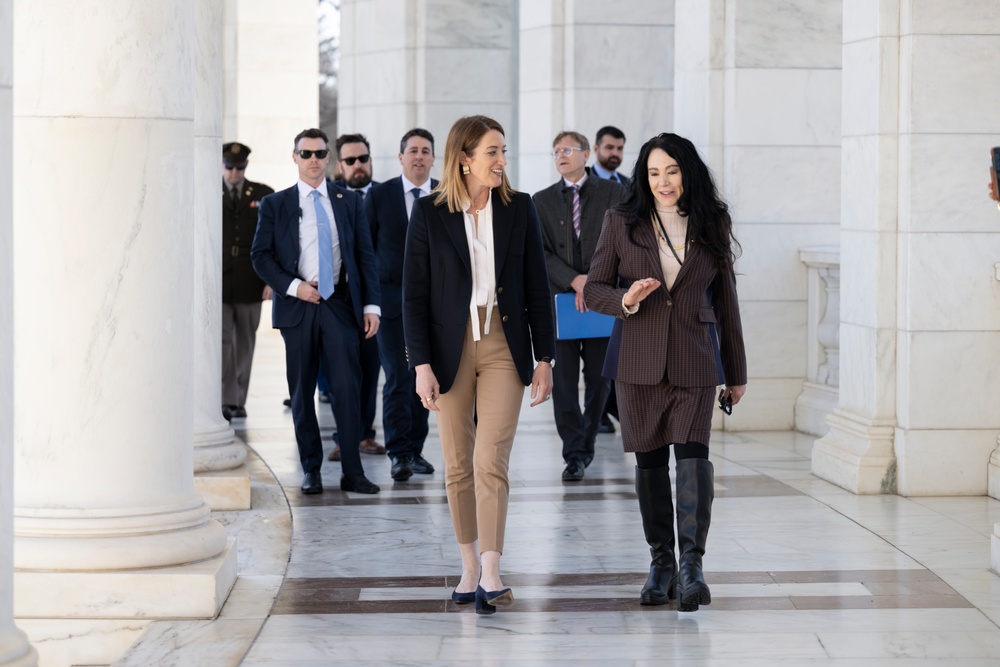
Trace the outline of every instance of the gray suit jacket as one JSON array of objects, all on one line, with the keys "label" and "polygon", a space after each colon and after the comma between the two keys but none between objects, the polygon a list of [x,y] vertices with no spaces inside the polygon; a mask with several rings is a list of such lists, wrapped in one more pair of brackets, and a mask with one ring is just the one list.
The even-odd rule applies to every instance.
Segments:
[{"label": "gray suit jacket", "polygon": [[551,294],[572,291],[570,283],[578,275],[588,273],[591,260],[600,236],[605,213],[619,203],[622,193],[621,186],[614,182],[597,177],[588,169],[589,176],[580,190],[581,204],[581,253],[583,264],[581,272],[574,269],[574,254],[575,234],[572,222],[572,189],[565,186],[563,179],[535,194],[533,199],[540,218],[542,235]]}]

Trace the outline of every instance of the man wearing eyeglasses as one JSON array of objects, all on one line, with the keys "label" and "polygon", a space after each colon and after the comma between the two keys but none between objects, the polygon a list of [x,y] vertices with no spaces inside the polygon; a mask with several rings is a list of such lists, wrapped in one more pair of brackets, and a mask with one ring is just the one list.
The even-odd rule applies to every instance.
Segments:
[{"label": "man wearing eyeglasses", "polygon": [[256,275],[251,262],[250,251],[257,224],[259,203],[263,197],[274,192],[269,186],[246,180],[245,175],[251,148],[238,142],[223,144],[222,238],[222,413],[227,420],[246,417],[245,407],[262,299],[270,299],[270,288]]},{"label": "man wearing eyeglasses", "polygon": [[298,182],[290,188],[266,197],[261,203],[259,219],[251,253],[254,270],[273,290],[272,326],[280,330],[286,346],[286,368],[297,444],[304,476],[301,490],[304,495],[323,492],[322,476],[323,451],[313,398],[322,358],[333,399],[332,405],[341,439],[341,490],[369,494],[378,493],[380,488],[365,477],[358,446],[361,438],[360,361],[360,339],[375,337],[380,320],[380,297],[372,243],[359,195],[336,185],[325,177],[330,158],[327,135],[319,129],[307,129],[295,137],[293,159],[298,169]]},{"label": "man wearing eyeglasses", "polygon": [[[621,188],[617,183],[595,177],[586,166],[590,153],[586,137],[576,132],[561,132],[554,139],[552,153],[556,169],[561,177],[556,183],[535,194],[533,198],[540,219],[551,294],[574,293],[576,307],[581,313],[587,310],[583,294],[591,261],[601,232],[605,212],[617,204],[621,197]],[[594,447],[601,415],[608,395],[609,383],[601,374],[609,338],[587,338],[574,340],[556,340],[552,401],[557,430],[563,443],[564,470],[561,479],[570,482],[580,481],[594,456]],[[583,411],[580,405],[579,391],[580,363],[582,358],[585,390]]]}]

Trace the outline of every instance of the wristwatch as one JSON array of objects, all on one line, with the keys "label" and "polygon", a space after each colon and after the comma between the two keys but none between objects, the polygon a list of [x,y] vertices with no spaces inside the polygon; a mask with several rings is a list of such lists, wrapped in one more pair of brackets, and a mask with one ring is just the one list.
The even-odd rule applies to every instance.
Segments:
[{"label": "wristwatch", "polygon": [[554,358],[547,356],[543,356],[536,360],[540,363],[545,362],[549,363],[551,367],[554,367],[555,363],[555,362]]}]

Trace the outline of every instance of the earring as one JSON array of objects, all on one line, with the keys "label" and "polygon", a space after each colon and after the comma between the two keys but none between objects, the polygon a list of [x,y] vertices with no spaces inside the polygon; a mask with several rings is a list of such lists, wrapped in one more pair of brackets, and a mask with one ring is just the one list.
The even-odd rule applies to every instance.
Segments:
[{"label": "earring", "polygon": [[462,173],[463,175],[467,175],[471,173],[471,171],[468,165],[462,165]]}]

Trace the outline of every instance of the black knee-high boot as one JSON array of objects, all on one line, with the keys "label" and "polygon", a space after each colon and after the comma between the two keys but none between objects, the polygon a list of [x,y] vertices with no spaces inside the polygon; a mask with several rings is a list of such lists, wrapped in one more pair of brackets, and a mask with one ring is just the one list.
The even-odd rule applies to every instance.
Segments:
[{"label": "black knee-high boot", "polygon": [[714,466],[708,459],[691,458],[678,461],[676,466],[677,480],[677,512],[679,557],[678,584],[678,611],[696,611],[700,605],[708,605],[711,601],[711,593],[703,577],[702,564],[711,518],[711,508],[714,497]]},{"label": "black knee-high boot", "polygon": [[650,547],[651,564],[648,578],[641,592],[641,605],[665,605],[670,598],[675,598],[675,587],[677,579],[677,562],[675,554],[674,517],[670,480],[667,467],[649,469],[636,468],[636,488],[645,536]]}]

